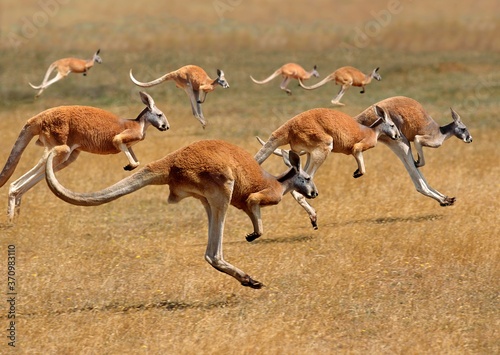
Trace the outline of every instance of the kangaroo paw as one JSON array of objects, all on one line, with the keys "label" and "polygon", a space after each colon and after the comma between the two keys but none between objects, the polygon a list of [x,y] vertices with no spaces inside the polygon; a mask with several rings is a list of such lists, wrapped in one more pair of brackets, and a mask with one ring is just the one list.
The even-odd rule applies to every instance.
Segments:
[{"label": "kangaroo paw", "polygon": [[358,178],[364,175],[362,173],[361,174],[358,168],[353,174],[354,179],[355,178]]},{"label": "kangaroo paw", "polygon": [[314,230],[318,230],[317,220],[317,216],[311,216],[310,219],[312,225]]},{"label": "kangaroo paw", "polygon": [[255,232],[251,233],[246,236],[246,240],[249,242],[252,242],[253,241],[261,236],[259,233]]},{"label": "kangaroo paw", "polygon": [[245,275],[245,281],[244,279],[241,283],[242,286],[250,287],[254,289],[260,289],[264,286],[262,283],[252,279],[249,275]]},{"label": "kangaroo paw", "polygon": [[126,165],[128,166],[124,166],[124,170],[129,171],[131,171],[135,169],[138,165],[134,166],[130,164]]},{"label": "kangaroo paw", "polygon": [[449,206],[451,206],[455,203],[456,199],[455,197],[445,197],[445,200],[439,204],[443,207]]}]

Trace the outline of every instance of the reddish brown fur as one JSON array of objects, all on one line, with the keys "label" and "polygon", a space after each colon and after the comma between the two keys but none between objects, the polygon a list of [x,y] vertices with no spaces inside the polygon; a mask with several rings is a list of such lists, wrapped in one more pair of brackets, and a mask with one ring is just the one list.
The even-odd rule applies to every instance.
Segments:
[{"label": "reddish brown fur", "polygon": [[[399,96],[393,97],[381,101],[375,104],[385,109],[390,115],[393,121],[406,138],[410,141],[413,141],[416,135],[422,135],[431,134],[439,129],[439,125],[435,122],[418,101],[407,97]],[[370,125],[377,119],[371,106],[358,115],[356,117],[357,121],[364,125]]]},{"label": "reddish brown fur", "polygon": [[290,77],[290,78],[306,80],[310,78],[311,77],[311,73],[306,71],[303,67],[298,64],[294,63],[288,63],[283,65],[280,69],[278,69],[283,77]]},{"label": "reddish brown fur", "polygon": [[210,92],[216,89],[216,85],[213,84],[214,80],[209,77],[205,70],[198,66],[194,65],[186,65],[164,76],[165,80],[171,80],[175,81],[177,87],[182,89],[186,88],[190,80],[195,91],[201,90],[205,92]]},{"label": "reddish brown fur", "polygon": [[94,64],[93,60],[86,60],[75,58],[63,58],[52,63],[50,67],[56,67],[58,72],[62,75],[66,76],[69,72],[78,73],[86,73]]},{"label": "reddish brown fur", "polygon": [[[157,161],[146,165],[151,171],[161,177],[159,183],[169,185],[171,196],[170,200],[175,202],[178,196],[185,195],[185,191],[190,191],[195,197],[227,190],[224,186],[228,181],[234,181],[234,188],[232,192],[231,205],[248,212],[249,205],[258,201],[261,206],[278,204],[282,198],[282,187],[276,179],[263,170],[250,154],[243,149],[223,141],[215,140],[197,142],[181,149]],[[257,197],[255,192],[260,192]]]},{"label": "reddish brown fur", "polygon": [[371,77],[365,74],[356,68],[350,66],[346,66],[338,69],[333,72],[330,76],[334,81],[335,79],[336,84],[345,85],[350,85],[354,86],[361,87],[367,84],[371,81]]},{"label": "reddish brown fur", "polygon": [[[143,140],[145,136],[139,137],[138,123],[133,120],[123,119],[110,112],[95,107],[79,106],[62,106],[47,110],[29,119],[26,124],[27,129],[34,135],[39,135],[39,141],[48,146],[67,145],[71,147],[77,144],[80,150],[98,154],[115,154],[120,152],[119,148],[113,144],[113,138],[119,134],[123,134],[124,138],[123,143]],[[126,134],[126,129],[130,129],[131,135]]]},{"label": "reddish brown fur", "polygon": [[311,151],[322,145],[329,145],[333,140],[333,152],[337,153],[341,153],[349,155],[353,153],[353,148],[356,144],[363,143],[363,151],[370,148],[376,144],[376,137],[370,128],[361,125],[350,116],[342,112],[324,108],[316,108],[301,113],[286,122],[271,135],[283,143],[282,145],[289,143],[292,150],[299,152],[302,150],[307,151]]}]

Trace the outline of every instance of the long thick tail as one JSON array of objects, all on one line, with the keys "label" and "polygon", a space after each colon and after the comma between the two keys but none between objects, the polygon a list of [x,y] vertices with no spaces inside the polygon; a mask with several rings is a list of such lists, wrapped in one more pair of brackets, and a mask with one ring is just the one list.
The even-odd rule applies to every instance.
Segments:
[{"label": "long thick tail", "polygon": [[135,84],[142,87],[149,87],[157,85],[167,80],[169,80],[174,72],[171,72],[166,74],[159,78],[149,82],[141,82],[134,78],[132,74],[132,68],[129,73],[130,78],[134,84]]},{"label": "long thick tail", "polygon": [[282,157],[283,151],[277,148],[288,143],[288,139],[287,135],[274,135],[278,131],[274,131],[269,138],[267,142],[264,143],[258,136],[257,139],[263,145],[261,149],[257,152],[254,158],[260,165],[273,153]]},{"label": "long thick tail", "polygon": [[29,85],[34,89],[41,89],[48,80],[50,75],[56,68],[57,67],[56,62],[53,62],[49,67],[46,73],[42,82],[39,86],[32,85],[29,81]]},{"label": "long thick tail", "polygon": [[[289,151],[291,150],[285,150],[280,148],[276,148],[272,153],[278,156],[283,157],[284,154],[289,154]],[[266,143],[264,140],[257,136],[256,138],[260,144],[264,146]],[[300,151],[299,154],[299,156],[305,155],[307,153],[304,151]]]},{"label": "long thick tail", "polygon": [[46,164],[46,179],[49,187],[56,196],[68,203],[81,206],[95,206],[107,203],[138,190],[150,184],[154,184],[158,174],[153,173],[148,166],[143,168],[137,172],[123,179],[115,184],[100,191],[87,193],[79,193],[71,191],[60,184],[55,175],[53,167],[53,159],[57,152],[54,148],[49,154]]},{"label": "long thick tail", "polygon": [[281,74],[281,70],[278,69],[271,75],[267,78],[261,81],[259,81],[255,79],[251,76],[250,77],[253,82],[257,84],[264,84],[269,82]]},{"label": "long thick tail", "polygon": [[26,147],[35,135],[32,130],[28,125],[25,125],[21,131],[13,147],[6,163],[0,174],[0,188],[7,182],[14,172]]},{"label": "long thick tail", "polygon": [[302,88],[309,90],[312,90],[318,88],[323,85],[332,80],[334,79],[329,76],[328,76],[324,78],[324,79],[317,83],[311,86],[305,86],[300,78],[299,80],[298,78],[299,84]]}]

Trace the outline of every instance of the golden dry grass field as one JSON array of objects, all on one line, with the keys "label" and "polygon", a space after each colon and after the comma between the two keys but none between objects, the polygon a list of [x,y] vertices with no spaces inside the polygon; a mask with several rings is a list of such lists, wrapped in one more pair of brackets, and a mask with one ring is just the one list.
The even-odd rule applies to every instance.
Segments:
[{"label": "golden dry grass field", "polygon": [[[357,165],[351,156],[332,154],[314,177],[320,194],[312,203],[319,213],[319,230],[313,230],[303,209],[287,194],[280,205],[263,209],[264,236],[250,244],[243,237],[253,229],[247,215],[233,208],[229,209],[224,236],[225,258],[267,286],[260,290],[244,288],[233,279],[213,269],[203,258],[207,237],[207,218],[200,203],[191,198],[168,206],[168,187],[149,187],[105,205],[87,208],[70,205],[56,198],[42,181],[24,196],[20,216],[12,226],[3,212],[0,217],[0,354],[499,354],[500,350],[499,194],[500,80],[499,1],[335,1],[279,2],[233,0],[148,2],[48,0],[7,0],[0,2],[0,164],[4,164],[25,120],[47,108],[70,104],[97,106],[133,119],[144,107],[127,74],[131,67],[139,80],[150,80],[187,64],[199,64],[213,77],[217,68],[223,69],[231,87],[210,93],[202,107],[209,123],[205,131],[192,115],[187,96],[170,81],[147,90],[170,120],[171,130],[162,133],[151,127],[145,140],[133,148],[143,165],[193,141],[209,138],[223,139],[242,146],[253,155],[260,147],[254,136],[266,138],[278,126],[296,114],[314,107],[327,107],[339,88],[332,83],[314,91],[305,91],[291,83],[292,97],[279,90],[279,78],[266,85],[254,85],[248,77],[265,78],[285,62],[298,62],[309,70],[315,63],[322,78],[341,66],[353,65],[367,72],[380,65],[382,81],[369,84],[363,96],[353,87],[344,95],[341,111],[354,115],[383,98],[402,94],[419,100],[440,125],[451,122],[449,106],[459,112],[475,140],[468,145],[452,137],[438,149],[424,148],[427,165],[421,169],[430,185],[443,193],[458,198],[454,206],[444,207],[417,192],[399,159],[382,144],[365,153],[367,174],[358,180],[351,177]],[[96,191],[131,174],[121,169],[127,162],[124,155],[100,156],[83,153],[74,164],[57,174],[62,184],[76,191]],[[74,74],[48,88],[37,101],[27,82],[40,83],[51,61],[68,56],[88,58],[100,47],[103,63],[94,67],[86,77]],[[0,190],[1,208],[7,208],[8,185],[37,163],[43,151],[32,142],[25,152],[13,177]],[[15,246],[15,313],[8,301],[8,246]],[[262,165],[275,175],[286,169],[278,157],[272,157]],[[10,315],[15,314],[15,349],[9,343]]]}]

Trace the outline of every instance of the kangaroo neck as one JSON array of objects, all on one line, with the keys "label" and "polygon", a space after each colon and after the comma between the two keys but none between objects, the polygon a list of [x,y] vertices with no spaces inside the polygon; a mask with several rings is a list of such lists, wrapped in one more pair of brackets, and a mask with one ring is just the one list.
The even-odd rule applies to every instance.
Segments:
[{"label": "kangaroo neck", "polygon": [[442,139],[443,141],[449,138],[453,135],[454,135],[454,131],[456,127],[456,123],[454,122],[452,122],[444,126],[439,127],[439,131],[442,136]]}]

